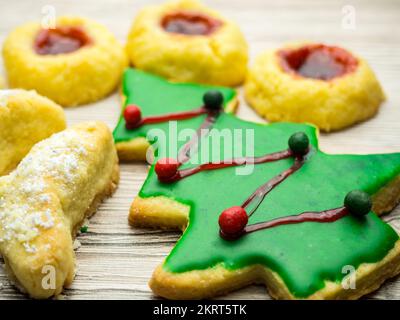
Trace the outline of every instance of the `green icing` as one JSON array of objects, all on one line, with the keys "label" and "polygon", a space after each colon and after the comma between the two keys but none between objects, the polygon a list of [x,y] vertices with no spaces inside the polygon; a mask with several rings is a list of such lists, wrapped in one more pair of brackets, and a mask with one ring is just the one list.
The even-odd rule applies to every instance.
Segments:
[{"label": "green icing", "polygon": [[[209,268],[221,264],[232,270],[254,264],[263,264],[278,273],[294,296],[306,297],[324,287],[324,281],[339,281],[346,275],[341,272],[344,266],[351,265],[357,268],[361,263],[378,261],[385,256],[399,238],[393,229],[371,212],[363,220],[347,216],[333,223],[318,223],[312,222],[281,226],[252,233],[234,241],[226,241],[219,237],[218,217],[222,210],[235,205],[239,205],[260,185],[289,167],[293,162],[293,158],[275,162],[256,165],[251,175],[236,175],[234,167],[211,171],[205,171],[172,184],[160,184],[152,166],[140,193],[141,198],[162,195],[190,205],[189,225],[164,263],[164,269],[176,273]],[[288,139],[293,132],[302,131],[307,133],[313,146],[312,155],[302,168],[274,189],[265,199],[249,221],[250,224],[307,211],[320,211],[342,206],[345,195],[353,189],[360,189],[373,194],[400,173],[400,154],[368,155],[328,155],[319,150],[315,127],[299,124],[281,123],[262,125],[243,121],[230,114],[221,114],[214,128],[229,130],[237,128],[254,130],[255,144],[255,157],[286,149]],[[140,94],[141,102],[160,99],[169,112],[178,110],[169,107],[179,105],[183,96],[176,93],[177,88],[187,88],[191,85],[172,84],[142,73],[125,73],[124,89],[129,101],[137,103],[136,97]],[[201,121],[189,120],[184,125],[195,129],[199,127]],[[168,93],[149,89],[155,87],[174,92],[167,100]],[[145,128],[139,128],[134,134],[145,134]],[[211,136],[206,136],[202,142],[210,140]]]},{"label": "green icing", "polygon": [[[132,104],[138,105],[141,109],[143,117],[150,116],[167,114],[167,113],[193,110],[203,105],[202,98],[204,93],[211,89],[219,89],[224,95],[225,106],[236,97],[236,91],[229,88],[181,83],[172,84],[157,76],[134,69],[129,68],[124,71],[123,90],[123,94],[126,98],[125,105]],[[138,137],[146,137],[149,130],[157,128],[169,134],[169,127],[167,122],[142,126],[135,130],[128,130],[125,126],[125,121],[121,113],[119,121],[113,133],[114,138],[116,142],[128,141]],[[178,130],[186,128],[196,128],[200,126],[205,116],[196,117],[196,118],[180,121],[178,123]],[[153,140],[150,135],[149,140]]]}]

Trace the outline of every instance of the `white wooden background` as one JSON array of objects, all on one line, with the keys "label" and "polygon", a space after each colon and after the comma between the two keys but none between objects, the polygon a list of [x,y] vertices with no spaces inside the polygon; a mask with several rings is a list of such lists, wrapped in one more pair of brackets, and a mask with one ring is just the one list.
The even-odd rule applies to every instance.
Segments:
[{"label": "white wooden background", "polygon": [[[400,151],[400,0],[350,0],[346,1],[320,0],[212,0],[203,1],[239,23],[249,43],[252,58],[265,49],[275,47],[287,41],[307,40],[322,41],[347,47],[365,57],[371,63],[389,98],[376,118],[341,132],[321,136],[321,146],[326,151],[334,153],[367,153]],[[127,222],[128,209],[132,200],[137,193],[146,175],[146,164],[123,164],[121,168],[121,183],[114,197],[106,201],[91,220],[88,233],[78,237],[82,245],[77,251],[77,274],[72,287],[64,291],[65,299],[149,299],[154,298],[147,285],[153,270],[164,259],[179,237],[179,233],[131,228]],[[123,42],[135,15],[140,8],[151,3],[158,3],[162,1],[128,0],[0,0],[0,44],[14,27],[31,20],[39,20],[42,16],[43,5],[54,5],[57,15],[72,14],[88,16],[104,24]],[[107,98],[92,105],[66,110],[68,123],[72,124],[87,120],[104,120],[112,129],[116,124],[119,112],[119,99],[116,93]],[[400,277],[387,283],[377,292],[368,297],[374,299],[400,299]],[[255,299],[269,299],[263,286],[252,286],[233,293],[224,298]],[[0,267],[0,299],[14,299],[25,298],[10,283]],[[356,15],[356,30],[342,28],[343,10],[344,5],[353,5]],[[246,119],[262,121],[242,102],[238,115]],[[396,224],[396,211],[386,218]]]}]

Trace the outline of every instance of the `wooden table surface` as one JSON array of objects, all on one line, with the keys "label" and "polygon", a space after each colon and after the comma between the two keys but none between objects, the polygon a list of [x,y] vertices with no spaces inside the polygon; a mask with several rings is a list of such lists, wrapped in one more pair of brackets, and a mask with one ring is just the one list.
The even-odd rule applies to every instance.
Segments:
[{"label": "wooden table surface", "polygon": [[[384,87],[388,100],[374,119],[340,132],[321,135],[321,146],[324,151],[335,153],[371,153],[400,151],[400,0],[371,1],[367,0],[352,0],[350,3],[355,11],[355,29],[344,28],[342,24],[348,1],[306,0],[271,1],[267,0],[203,0],[208,4],[239,23],[248,41],[252,58],[267,48],[272,48],[289,41],[308,40],[321,41],[346,47],[365,57],[370,63]],[[72,286],[64,291],[65,299],[150,299],[154,298],[147,284],[155,267],[166,257],[179,237],[179,233],[131,228],[126,221],[130,204],[138,192],[146,176],[147,166],[143,164],[122,164],[121,169],[121,182],[115,195],[102,204],[95,216],[91,219],[88,232],[78,237],[81,244],[77,251],[77,274]],[[13,28],[28,21],[41,19],[43,6],[53,5],[58,15],[71,14],[82,15],[95,19],[104,24],[115,34],[120,41],[124,42],[133,19],[140,8],[151,3],[159,3],[163,1],[127,0],[22,0],[16,1],[0,0],[0,44]],[[103,120],[112,128],[116,125],[120,107],[119,96],[115,93],[107,98],[94,104],[66,110],[69,125],[88,120]],[[380,290],[367,297],[373,299],[400,299],[400,278],[388,281]],[[263,286],[250,286],[222,298],[255,299],[270,299]],[[0,268],[0,299],[16,299],[25,298],[9,282],[2,268]],[[242,102],[238,115],[249,120],[262,121]],[[396,221],[396,216],[400,216],[400,210],[396,210],[385,218],[400,231],[400,219]]]}]

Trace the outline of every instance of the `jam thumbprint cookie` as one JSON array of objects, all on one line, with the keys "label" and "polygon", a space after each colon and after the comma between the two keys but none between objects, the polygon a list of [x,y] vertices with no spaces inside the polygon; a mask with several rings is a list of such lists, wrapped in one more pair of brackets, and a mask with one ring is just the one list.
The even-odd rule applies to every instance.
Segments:
[{"label": "jam thumbprint cookie", "polygon": [[295,46],[290,46],[261,54],[249,72],[245,86],[245,95],[248,102],[258,113],[273,122],[279,121],[306,122],[314,124],[324,131],[332,131],[341,129],[372,117],[377,113],[380,105],[385,99],[384,93],[373,72],[365,60],[340,47],[317,44],[304,44]]},{"label": "jam thumbprint cookie", "polygon": [[27,89],[34,89],[39,93],[48,97],[65,107],[79,105],[95,101],[109,94],[117,85],[124,68],[127,64],[127,59],[123,47],[105,27],[89,19],[77,17],[61,17],[57,20],[55,29],[42,29],[39,23],[29,23],[19,27],[10,34],[4,43],[3,54],[10,87],[17,87]]},{"label": "jam thumbprint cookie", "polygon": [[216,12],[207,8],[197,1],[193,0],[182,0],[157,6],[151,6],[144,9],[139,13],[133,25],[128,38],[127,51],[131,63],[137,68],[160,75],[173,81],[182,82],[193,82],[227,86],[235,86],[241,84],[244,80],[248,61],[247,44],[243,35],[236,24],[224,18]]}]

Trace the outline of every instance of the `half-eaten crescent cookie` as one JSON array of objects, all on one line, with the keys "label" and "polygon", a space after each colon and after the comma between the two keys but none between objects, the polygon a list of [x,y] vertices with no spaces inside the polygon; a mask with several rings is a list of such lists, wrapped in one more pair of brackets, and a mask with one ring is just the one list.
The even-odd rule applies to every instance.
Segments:
[{"label": "half-eaten crescent cookie", "polygon": [[0,90],[0,175],[6,174],[15,168],[22,159],[29,151],[33,145],[55,133],[65,129],[66,125],[65,117],[63,109],[51,100],[38,94],[34,91],[28,91],[20,89],[11,89],[7,90]]},{"label": "half-eaten crescent cookie", "polygon": [[73,238],[86,217],[94,213],[98,204],[115,190],[119,179],[118,160],[111,133],[106,125],[100,122],[88,122],[70,128],[36,144],[15,170],[7,176],[0,178],[0,251],[4,259],[7,271],[16,284],[34,298],[47,298],[60,293],[64,286],[68,286],[73,281],[75,266],[75,257],[73,249]]}]

